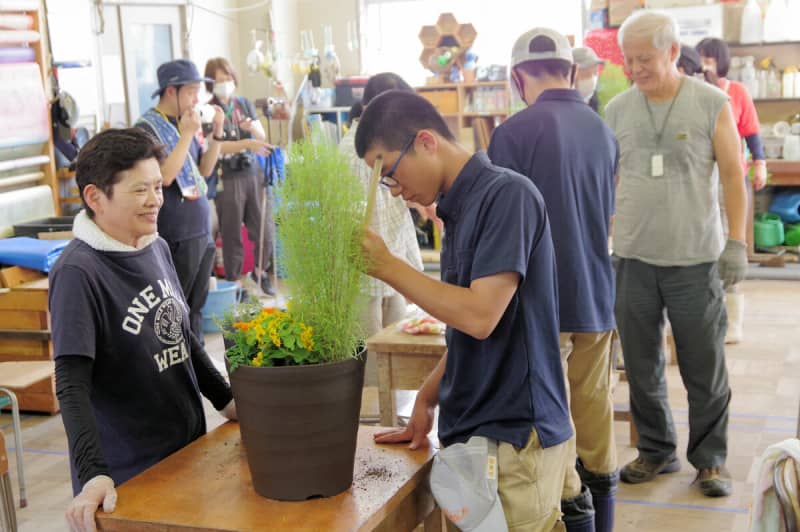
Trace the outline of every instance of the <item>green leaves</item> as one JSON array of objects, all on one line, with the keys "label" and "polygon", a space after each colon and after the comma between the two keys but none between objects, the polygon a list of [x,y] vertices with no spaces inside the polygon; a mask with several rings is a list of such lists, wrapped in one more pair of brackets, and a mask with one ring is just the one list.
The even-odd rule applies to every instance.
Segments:
[{"label": "green leaves", "polygon": [[300,363],[314,363],[341,360],[354,356],[356,347],[364,338],[360,323],[360,316],[366,300],[362,293],[363,273],[365,266],[360,247],[360,238],[353,238],[354,234],[361,234],[364,220],[364,190],[358,178],[353,174],[347,157],[340,153],[337,146],[318,138],[315,144],[305,142],[294,145],[287,169],[287,177],[279,191],[281,202],[277,214],[277,227],[282,249],[279,259],[287,275],[287,284],[292,295],[292,313],[314,329],[315,351],[319,351],[319,361],[310,355]]}]

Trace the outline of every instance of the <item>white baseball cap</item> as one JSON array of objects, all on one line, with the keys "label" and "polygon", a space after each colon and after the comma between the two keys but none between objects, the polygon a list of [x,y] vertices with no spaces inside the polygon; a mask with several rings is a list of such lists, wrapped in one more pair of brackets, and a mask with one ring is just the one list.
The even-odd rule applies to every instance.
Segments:
[{"label": "white baseball cap", "polygon": [[575,65],[576,64],[582,68],[587,68],[606,64],[605,60],[599,58],[592,48],[584,47],[577,47],[572,50]]},{"label": "white baseball cap", "polygon": [[467,532],[509,532],[498,491],[497,442],[480,436],[474,436],[465,444],[453,444],[441,450],[434,458],[430,479],[431,491],[437,503],[451,521],[461,530]]},{"label": "white baseball cap", "polygon": [[[550,60],[562,60],[570,64],[573,64],[572,48],[567,38],[558,32],[547,28],[534,28],[520,36],[515,43],[512,50],[512,69],[520,64],[531,61]],[[552,46],[545,46],[546,50],[531,51],[531,45],[536,38],[544,38],[549,40]]]}]

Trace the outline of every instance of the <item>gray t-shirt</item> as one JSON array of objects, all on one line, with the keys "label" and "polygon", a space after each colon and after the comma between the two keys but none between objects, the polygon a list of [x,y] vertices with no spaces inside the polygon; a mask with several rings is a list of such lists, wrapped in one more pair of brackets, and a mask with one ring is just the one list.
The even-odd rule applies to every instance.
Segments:
[{"label": "gray t-shirt", "polygon": [[[634,87],[615,97],[607,106],[606,115],[610,127],[614,130],[620,145],[619,182],[617,190],[613,240],[615,255],[635,259],[657,266],[685,266],[716,261],[724,247],[718,204],[719,181],[713,172],[715,161],[713,138],[717,119],[728,99],[722,91],[700,80],[684,76],[682,86],[669,116],[660,145],[656,141],[673,100],[659,103],[648,102],[654,120],[651,120],[643,92]],[[653,176],[653,158],[660,155],[663,161],[663,175]]]}]

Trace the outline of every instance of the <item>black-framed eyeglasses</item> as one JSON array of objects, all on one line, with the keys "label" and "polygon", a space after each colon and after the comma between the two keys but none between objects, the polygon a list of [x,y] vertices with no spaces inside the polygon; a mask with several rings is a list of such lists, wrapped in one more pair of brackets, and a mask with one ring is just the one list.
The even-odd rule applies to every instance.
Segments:
[{"label": "black-framed eyeglasses", "polygon": [[400,152],[400,154],[388,172],[380,178],[380,183],[385,186],[391,188],[399,185],[399,182],[393,177],[400,162],[412,146],[416,138],[416,134],[415,133]]}]

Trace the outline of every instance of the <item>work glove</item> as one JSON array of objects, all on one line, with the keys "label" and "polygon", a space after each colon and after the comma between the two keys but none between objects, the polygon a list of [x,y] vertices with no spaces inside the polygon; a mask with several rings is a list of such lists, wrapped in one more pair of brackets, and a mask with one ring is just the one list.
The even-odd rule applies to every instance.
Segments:
[{"label": "work glove", "polygon": [[221,415],[230,420],[238,420],[235,403],[233,399],[223,408],[219,411]]},{"label": "work glove", "polygon": [[96,532],[95,513],[101,504],[105,513],[113,512],[117,499],[117,495],[112,477],[104,475],[99,475],[94,477],[85,484],[82,490],[71,502],[65,514],[71,532]]},{"label": "work glove", "polygon": [[728,239],[725,247],[719,258],[718,263],[719,274],[725,288],[737,284],[745,278],[748,266],[747,248],[745,243],[734,239]]}]

